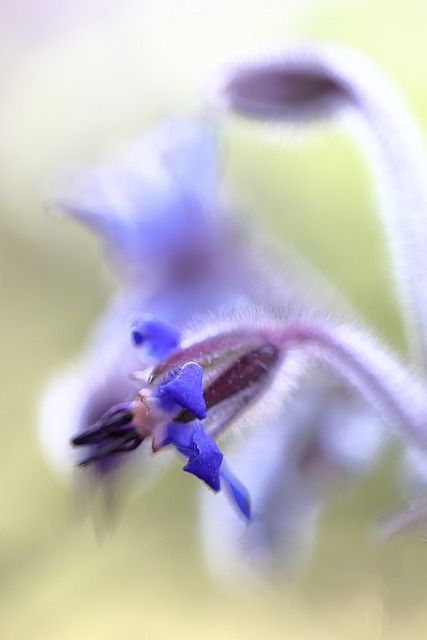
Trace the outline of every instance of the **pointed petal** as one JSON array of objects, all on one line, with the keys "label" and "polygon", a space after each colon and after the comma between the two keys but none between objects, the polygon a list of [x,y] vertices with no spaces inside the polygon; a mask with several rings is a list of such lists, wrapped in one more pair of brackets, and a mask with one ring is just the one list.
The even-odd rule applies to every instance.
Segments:
[{"label": "pointed petal", "polygon": [[251,501],[249,493],[243,485],[231,472],[227,464],[223,461],[220,471],[221,482],[221,486],[225,487],[241,514],[250,522],[252,516],[251,509]]},{"label": "pointed petal", "polygon": [[173,379],[160,387],[162,394],[165,394],[180,406],[186,409],[199,419],[206,418],[206,404],[204,400],[202,384],[203,374],[201,367],[193,361],[184,365]]},{"label": "pointed petal", "polygon": [[181,424],[173,422],[167,426],[165,438],[161,446],[164,447],[170,445],[174,446],[184,455],[188,457],[190,451],[195,451],[195,446],[193,442],[194,430],[194,426],[192,423],[186,424]]},{"label": "pointed petal", "polygon": [[220,488],[220,481],[219,470],[223,459],[223,455],[215,443],[204,431],[201,425],[197,425],[194,431],[193,440],[196,450],[193,457],[190,460],[183,468],[184,471],[191,473],[201,479],[211,488],[217,493]]}]

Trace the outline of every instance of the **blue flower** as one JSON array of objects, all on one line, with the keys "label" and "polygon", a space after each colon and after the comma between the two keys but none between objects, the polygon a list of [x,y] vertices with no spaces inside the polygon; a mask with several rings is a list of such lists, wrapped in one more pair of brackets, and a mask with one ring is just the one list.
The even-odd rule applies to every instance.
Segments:
[{"label": "blue flower", "polygon": [[[249,520],[251,516],[249,496],[244,488],[235,478],[223,462],[223,455],[214,440],[205,432],[201,421],[206,418],[207,410],[203,387],[203,372],[201,366],[194,362],[186,362],[177,369],[164,374],[160,382],[143,387],[135,400],[112,407],[92,426],[72,438],[72,444],[76,447],[85,447],[89,452],[79,461],[81,466],[96,464],[108,467],[108,461],[114,456],[132,451],[140,446],[146,437],[151,437],[154,452],[171,445],[188,460],[183,470],[196,476],[207,484],[213,491],[218,492],[223,484],[240,512]],[[144,345],[150,354],[167,354],[175,351],[179,340],[179,331],[163,322],[150,319],[137,322],[132,329],[132,337],[137,346]],[[228,392],[215,398],[214,404],[227,398]],[[207,391],[212,405],[212,392]]]},{"label": "blue flower", "polygon": [[[252,507],[248,491],[232,472],[218,446],[217,439],[244,416],[251,421],[268,423],[277,419],[277,410],[286,424],[286,402],[292,386],[283,370],[284,359],[290,372],[306,369],[297,358],[281,353],[275,338],[278,328],[270,317],[286,316],[288,305],[294,305],[302,289],[289,279],[284,289],[274,267],[269,270],[266,258],[240,233],[234,220],[226,216],[219,196],[217,136],[209,122],[170,119],[156,128],[122,158],[118,165],[76,174],[66,195],[58,200],[63,209],[98,233],[104,243],[105,251],[121,281],[119,292],[95,329],[80,364],[64,374],[50,388],[42,405],[42,436],[46,451],[60,470],[75,463],[91,470],[100,481],[114,477],[118,470],[130,472],[139,483],[158,469],[161,456],[150,456],[150,448],[156,451],[172,449],[185,458],[184,470],[197,476],[214,491],[222,490],[230,497],[236,513],[248,520],[269,521],[261,501]],[[263,478],[270,467],[268,459],[254,464],[244,483]],[[266,437],[275,451],[282,445]],[[276,479],[272,477],[265,482],[273,488]],[[266,316],[264,307],[272,310]]]},{"label": "blue flower", "polygon": [[[329,493],[331,479],[356,476],[367,468],[382,444],[382,435],[366,406],[372,406],[387,423],[395,425],[402,435],[425,449],[425,417],[427,413],[425,386],[364,330],[322,311],[329,296],[313,274],[314,286],[307,287],[297,269],[281,273],[267,251],[261,250],[223,210],[218,179],[218,153],[216,135],[209,122],[170,120],[159,126],[112,167],[75,174],[68,194],[57,200],[65,211],[95,231],[102,240],[107,256],[120,279],[120,290],[96,328],[80,363],[51,387],[43,406],[43,440],[59,467],[68,460],[70,439],[81,466],[90,468],[101,481],[133,465],[140,476],[149,465],[149,452],[171,449],[185,459],[183,470],[199,478],[216,493],[224,489],[234,507],[233,517],[242,515],[251,526],[242,528],[242,517],[230,526],[219,499],[215,523],[224,529],[214,542],[233,537],[254,563],[279,565],[278,558],[289,557],[309,531],[312,541],[314,525]],[[294,113],[281,103],[296,96],[318,108],[330,97],[353,98],[349,78],[341,85],[328,56],[320,62],[321,82],[316,81],[317,58],[302,61],[301,70],[292,58],[282,64],[240,68],[229,76],[222,95],[225,106],[252,117]],[[222,434],[247,421],[257,424],[259,430],[238,447],[242,459],[230,457],[244,484],[233,475],[217,443]],[[365,436],[366,415],[379,437]],[[422,255],[412,251],[411,264],[422,264],[424,245]],[[425,300],[425,286],[415,308],[420,309]],[[353,108],[364,104],[363,100],[354,100]],[[291,83],[283,93],[283,81]],[[253,509],[247,487],[254,499]]]}]

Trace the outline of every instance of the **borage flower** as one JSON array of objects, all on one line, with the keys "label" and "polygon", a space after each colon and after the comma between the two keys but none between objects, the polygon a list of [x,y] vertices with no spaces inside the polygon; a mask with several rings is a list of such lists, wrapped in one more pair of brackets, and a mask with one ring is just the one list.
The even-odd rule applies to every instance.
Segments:
[{"label": "borage flower", "polygon": [[108,461],[113,456],[135,450],[146,438],[151,438],[154,453],[170,445],[188,460],[183,470],[197,476],[217,493],[224,486],[240,512],[250,521],[251,516],[250,499],[245,489],[233,475],[223,459],[223,455],[212,437],[205,430],[203,422],[207,422],[209,432],[217,436],[238,414],[247,409],[262,392],[277,368],[280,360],[280,351],[274,340],[258,331],[237,330],[207,338],[186,348],[177,349],[177,330],[161,321],[151,319],[138,322],[132,329],[133,343],[139,347],[143,345],[149,352],[164,355],[171,352],[151,370],[137,372],[134,377],[143,384],[134,400],[111,407],[93,426],[72,438],[74,447],[88,447],[88,454],[79,461],[81,466]]},{"label": "borage flower", "polygon": [[304,370],[304,361],[308,358],[323,361],[362,393],[391,424],[422,447],[426,446],[424,424],[427,408],[422,385],[371,339],[352,327],[330,323],[324,319],[301,315],[280,320],[252,310],[252,319],[231,318],[228,328],[196,341],[180,347],[175,346],[176,330],[153,320],[139,322],[132,332],[134,343],[147,346],[149,351],[166,355],[153,367],[136,373],[135,378],[142,384],[136,398],[130,402],[113,407],[93,426],[74,437],[71,443],[77,447],[88,446],[91,451],[79,462],[83,466],[134,450],[147,438],[151,438],[153,452],[171,445],[188,460],[184,470],[197,476],[216,492],[220,489],[222,480],[241,513],[250,520],[249,498],[246,491],[223,464],[223,456],[214,440],[254,407],[270,405],[265,411],[264,420],[275,414]]},{"label": "borage flower", "polygon": [[[168,370],[155,379],[151,376],[146,386],[139,390],[136,400],[112,407],[97,422],[94,426],[72,438],[72,445],[89,447],[91,452],[79,462],[81,466],[104,461],[114,455],[134,450],[148,437],[152,437],[152,448],[154,452],[167,446],[174,446],[178,452],[189,460],[183,469],[201,479],[216,493],[224,483],[245,518],[250,518],[249,500],[244,489],[227,468],[223,460],[223,455],[214,441],[206,434],[200,421],[206,417],[207,411],[202,385],[202,369],[198,363],[188,362],[177,369]],[[165,353],[171,349],[171,336],[176,336],[177,332],[163,323],[150,320],[138,324],[131,334],[138,345],[148,340],[150,352]],[[215,384],[207,394],[211,405],[222,401]],[[139,371],[138,380],[143,375]]]},{"label": "borage flower", "polygon": [[[351,477],[363,472],[379,450],[378,419],[425,455],[427,409],[425,385],[354,322],[336,322],[330,314],[318,312],[325,289],[316,285],[309,288],[301,279],[281,270],[238,231],[235,221],[225,215],[219,194],[217,151],[211,124],[187,121],[171,121],[158,127],[117,166],[76,176],[70,196],[61,199],[62,208],[101,235],[109,258],[122,282],[122,289],[97,328],[84,363],[55,383],[45,398],[42,421],[44,441],[57,462],[68,458],[70,438],[83,467],[90,467],[101,480],[108,480],[118,468],[134,467],[139,476],[148,466],[147,443],[155,452],[172,448],[186,459],[184,470],[202,479],[215,493],[223,488],[231,497],[237,514],[252,522],[249,527],[230,521],[219,500],[205,530],[215,543],[230,536],[256,560],[278,566],[277,555],[295,555],[295,543],[312,531],[337,471]],[[344,105],[360,110],[376,130],[377,102],[369,102],[375,92],[365,93],[348,69],[335,67],[333,55],[308,57],[299,50],[289,58],[239,66],[226,75],[218,100],[231,111],[268,120],[295,120],[335,114]],[[399,250],[412,290],[412,319],[421,314],[426,294],[414,276],[420,245],[415,212],[406,238],[417,237],[407,260],[403,243]],[[254,496],[253,508],[247,491],[230,470],[215,440],[248,422],[258,426],[238,447],[242,455],[232,465]],[[399,188],[401,173],[393,163],[387,175],[397,194],[395,236],[399,235],[403,205],[416,190]],[[418,341],[422,343],[423,323],[418,321]],[[59,411],[65,430],[57,430]],[[380,129],[380,148],[387,135]],[[421,197],[415,195],[414,210]]]}]

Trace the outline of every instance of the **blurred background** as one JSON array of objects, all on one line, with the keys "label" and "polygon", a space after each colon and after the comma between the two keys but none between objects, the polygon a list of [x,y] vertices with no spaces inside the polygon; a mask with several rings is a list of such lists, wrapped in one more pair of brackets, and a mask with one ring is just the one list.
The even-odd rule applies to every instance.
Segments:
[{"label": "blurred background", "polygon": [[[272,638],[336,639],[424,638],[427,627],[427,547],[418,534],[379,548],[369,542],[370,527],[379,513],[398,500],[393,482],[393,453],[384,456],[380,466],[342,501],[331,507],[322,521],[313,560],[303,573],[274,587],[257,585],[232,591],[213,582],[207,571],[198,532],[196,486],[174,465],[148,492],[125,503],[117,527],[99,540],[90,521],[81,522],[75,515],[72,486],[60,481],[46,463],[37,438],[37,405],[46,385],[63,366],[77,357],[93,322],[105,305],[115,285],[104,265],[96,239],[79,226],[47,211],[44,205],[53,173],[69,163],[98,163],[165,114],[194,113],[200,108],[200,91],[216,68],[246,51],[296,40],[342,43],[368,55],[397,85],[425,135],[427,128],[427,48],[425,44],[427,5],[423,0],[265,0],[191,1],[99,0],[0,0],[0,187],[1,361],[5,364],[0,389],[3,414],[0,453],[1,520],[0,533],[0,637],[5,640],[27,638],[48,640],[201,638],[213,640]],[[378,227],[367,169],[358,151],[343,133],[333,129],[294,144],[292,140],[280,146],[231,128],[224,175],[242,209],[259,218],[277,237],[296,248],[341,289],[367,323],[387,342],[401,351],[403,339],[381,231]]]}]

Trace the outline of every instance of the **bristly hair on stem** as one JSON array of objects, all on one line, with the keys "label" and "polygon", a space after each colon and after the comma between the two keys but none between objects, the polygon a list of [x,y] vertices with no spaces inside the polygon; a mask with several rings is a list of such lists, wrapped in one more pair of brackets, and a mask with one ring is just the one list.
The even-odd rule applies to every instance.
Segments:
[{"label": "bristly hair on stem", "polygon": [[401,298],[401,307],[414,360],[420,362],[427,374],[427,189],[425,177],[427,173],[427,158],[420,133],[403,101],[382,73],[361,55],[340,46],[299,45],[263,53],[237,62],[222,70],[210,95],[211,100],[217,109],[256,121],[294,125],[304,125],[326,119],[340,121],[348,125],[373,171],[374,184],[384,229],[388,239],[395,278]]},{"label": "bristly hair on stem", "polygon": [[[210,97],[216,109],[266,123],[283,123],[293,126],[330,119],[346,124],[371,167],[384,230],[388,240],[407,336],[413,359],[427,376],[427,229],[426,221],[427,193],[425,177],[427,173],[427,159],[422,136],[402,99],[382,73],[360,54],[339,46],[298,45],[263,53],[238,61],[222,71]],[[396,528],[396,521],[415,521],[413,501],[407,513],[396,517],[389,530]],[[423,450],[423,438],[416,437]],[[427,469],[427,457],[422,464]],[[416,431],[424,424],[422,419]]]}]

